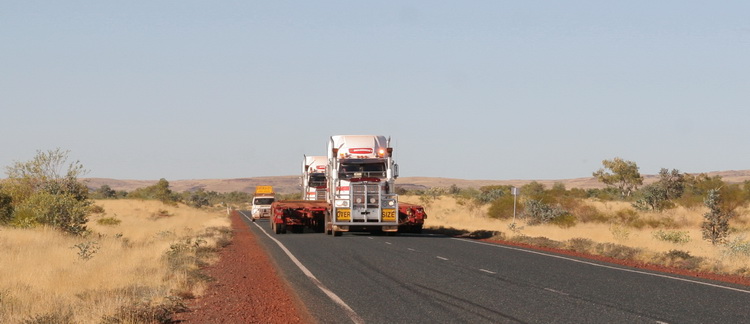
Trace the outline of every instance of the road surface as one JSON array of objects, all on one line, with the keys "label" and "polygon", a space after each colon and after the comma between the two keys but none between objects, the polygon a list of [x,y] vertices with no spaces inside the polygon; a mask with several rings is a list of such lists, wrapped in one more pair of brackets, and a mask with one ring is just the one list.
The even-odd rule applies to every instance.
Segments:
[{"label": "road surface", "polygon": [[315,318],[326,323],[668,323],[750,323],[750,287],[665,274],[519,248],[436,235],[416,235],[380,236],[350,232],[338,237],[317,233],[287,234],[271,234],[267,220],[248,221],[249,212],[241,211],[247,224],[256,235]]}]

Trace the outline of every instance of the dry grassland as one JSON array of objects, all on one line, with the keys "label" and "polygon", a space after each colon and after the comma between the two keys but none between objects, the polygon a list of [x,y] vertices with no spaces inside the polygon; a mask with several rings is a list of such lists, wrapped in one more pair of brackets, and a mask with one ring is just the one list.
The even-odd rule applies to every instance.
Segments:
[{"label": "dry grassland", "polygon": [[[165,297],[180,294],[200,293],[201,283],[191,279],[189,272],[198,265],[175,268],[165,255],[176,247],[205,246],[216,246],[221,237],[207,234],[211,229],[228,228],[229,220],[225,212],[200,210],[185,206],[173,207],[154,201],[122,200],[103,200],[95,202],[104,208],[105,214],[91,216],[88,226],[92,233],[85,237],[71,237],[48,228],[28,229],[0,228],[0,323],[19,323],[31,319],[50,318],[52,323],[67,317],[77,323],[98,323],[106,316],[112,316],[122,308],[138,304],[159,304]],[[120,224],[102,225],[96,221],[103,218],[119,220]]]},{"label": "dry grassland", "polygon": [[[678,228],[660,229],[645,227],[641,229],[619,225],[615,222],[603,223],[580,223],[568,229],[549,224],[529,226],[521,219],[516,220],[516,232],[509,229],[513,219],[493,219],[486,217],[488,205],[473,210],[461,205],[452,197],[443,196],[426,205],[427,218],[425,228],[452,228],[470,231],[484,230],[502,232],[508,238],[521,236],[536,237],[545,237],[552,240],[563,242],[578,238],[589,239],[597,243],[612,243],[640,249],[645,251],[637,256],[638,261],[650,262],[667,252],[677,250],[689,252],[691,256],[707,258],[700,270],[749,275],[750,259],[749,255],[729,256],[725,246],[715,246],[702,238],[700,227],[706,209],[702,208],[691,210],[680,207],[660,213],[639,213],[640,217],[644,219],[671,218]],[[730,221],[732,232],[729,239],[742,238],[746,241],[750,239],[750,211],[740,210],[740,216]],[[585,203],[596,208],[608,216],[619,211],[633,209],[628,202],[602,202],[587,200]],[[657,239],[654,235],[658,230],[688,232],[689,242],[679,244]],[[423,204],[417,196],[400,196],[401,201],[419,204]]]}]

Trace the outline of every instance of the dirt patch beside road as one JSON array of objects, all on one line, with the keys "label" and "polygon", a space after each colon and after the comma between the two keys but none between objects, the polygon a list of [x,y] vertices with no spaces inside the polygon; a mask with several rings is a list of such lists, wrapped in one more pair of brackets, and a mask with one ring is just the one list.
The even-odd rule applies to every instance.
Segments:
[{"label": "dirt patch beside road", "polygon": [[234,236],[231,244],[220,252],[220,261],[204,269],[205,274],[215,279],[209,286],[204,295],[188,303],[189,312],[174,315],[175,321],[185,323],[308,323],[313,321],[289,287],[277,273],[275,267],[246,224],[242,221],[238,212],[233,212],[231,217]]}]

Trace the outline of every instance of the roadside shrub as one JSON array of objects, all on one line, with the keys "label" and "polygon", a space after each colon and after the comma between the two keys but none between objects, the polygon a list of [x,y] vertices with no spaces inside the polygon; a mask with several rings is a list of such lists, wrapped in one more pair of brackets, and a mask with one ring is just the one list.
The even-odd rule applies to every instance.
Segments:
[{"label": "roadside shrub", "polygon": [[690,236],[688,231],[667,231],[659,230],[652,233],[653,237],[658,240],[663,241],[669,242],[677,244],[684,244],[690,242],[691,240]]},{"label": "roadside shrub", "polygon": [[523,235],[519,236],[514,236],[509,240],[513,242],[523,243],[536,246],[552,248],[563,248],[564,244],[561,242],[552,240],[548,238],[544,237],[533,237]]},{"label": "roadside shrub", "polygon": [[550,223],[558,226],[564,228],[569,228],[575,226],[577,222],[577,218],[573,215],[569,213],[566,213],[562,215],[554,218],[550,221]]},{"label": "roadside shrub", "polygon": [[592,206],[586,205],[581,205],[576,208],[573,212],[582,223],[591,222],[604,223],[608,222],[610,218],[605,214],[601,212],[596,208]]},{"label": "roadside shrub", "polygon": [[596,246],[596,252],[601,255],[618,259],[632,260],[643,251],[641,249],[633,248],[618,244],[610,243],[603,243]]},{"label": "roadside shrub", "polygon": [[567,245],[569,249],[577,252],[586,253],[590,253],[593,249],[596,244],[593,240],[585,238],[575,238],[568,240]]},{"label": "roadside shrub", "polygon": [[699,269],[705,258],[700,257],[692,256],[689,252],[680,250],[671,250],[664,254],[665,262],[666,265],[680,268],[690,270],[694,270]]},{"label": "roadside shrub", "polygon": [[75,323],[73,319],[74,317],[72,310],[68,309],[68,310],[49,313],[48,314],[36,315],[29,318],[20,323],[27,324],[71,324]]},{"label": "roadside shrub", "polygon": [[692,257],[689,252],[680,250],[670,250],[670,251],[666,253],[666,257],[670,259],[687,259],[692,258]]},{"label": "roadside shrub", "polygon": [[[513,211],[514,199],[512,195],[506,195],[501,197],[497,198],[492,201],[487,213],[488,217],[498,219],[508,219],[513,217]],[[521,213],[523,209],[522,205],[518,202],[516,208],[517,215]]]},{"label": "roadside shrub", "polygon": [[122,306],[113,316],[105,316],[101,321],[102,324],[145,323],[150,323],[169,324],[173,323],[172,317],[176,313],[184,312],[188,309],[179,298],[169,298],[161,303],[156,303],[149,301],[145,301],[134,303],[129,306]]}]

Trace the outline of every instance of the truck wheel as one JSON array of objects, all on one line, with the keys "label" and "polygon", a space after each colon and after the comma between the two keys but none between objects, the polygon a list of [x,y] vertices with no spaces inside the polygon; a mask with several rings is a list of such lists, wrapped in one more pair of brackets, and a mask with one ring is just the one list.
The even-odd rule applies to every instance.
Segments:
[{"label": "truck wheel", "polygon": [[280,224],[276,224],[275,221],[272,226],[275,234],[280,234],[282,233]]},{"label": "truck wheel", "polygon": [[421,234],[423,229],[423,224],[418,224],[420,225],[415,225],[413,228],[413,233]]},{"label": "truck wheel", "polygon": [[333,233],[332,233],[334,237],[341,236],[342,236],[343,232],[337,231],[333,231]]}]

